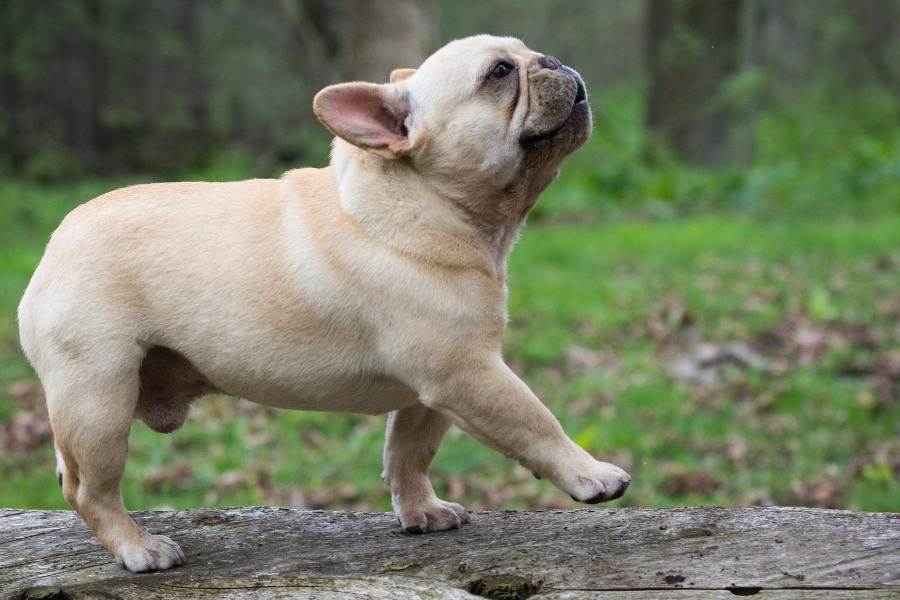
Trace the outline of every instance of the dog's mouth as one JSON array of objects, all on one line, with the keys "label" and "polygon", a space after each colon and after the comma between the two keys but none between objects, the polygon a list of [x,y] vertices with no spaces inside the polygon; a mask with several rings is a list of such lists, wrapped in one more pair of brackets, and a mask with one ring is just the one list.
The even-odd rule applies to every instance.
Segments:
[{"label": "dog's mouth", "polygon": [[570,127],[575,115],[588,109],[586,89],[583,82],[579,76],[563,66],[563,69],[569,72],[576,85],[576,91],[566,119],[560,126],[553,130],[542,134],[524,137],[520,142],[521,146],[526,150],[530,150],[538,148],[550,142],[557,137],[566,129]]}]

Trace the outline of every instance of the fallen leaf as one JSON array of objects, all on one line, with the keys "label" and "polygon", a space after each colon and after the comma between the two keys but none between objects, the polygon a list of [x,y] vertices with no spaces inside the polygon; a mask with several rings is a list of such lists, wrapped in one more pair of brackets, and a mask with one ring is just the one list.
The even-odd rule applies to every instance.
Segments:
[{"label": "fallen leaf", "polygon": [[707,385],[713,385],[721,380],[721,370],[728,365],[749,369],[767,372],[772,372],[773,368],[769,360],[745,344],[738,342],[718,345],[702,341],[685,349],[683,353],[672,358],[668,369],[670,374],[677,379],[700,382]]},{"label": "fallen leaf", "polygon": [[418,563],[409,563],[411,564],[397,565],[390,565],[382,568],[375,572],[382,574],[393,572],[404,571],[414,567],[420,566]]},{"label": "fallen leaf", "polygon": [[618,369],[622,363],[614,353],[602,353],[580,346],[572,346],[568,348],[567,353],[565,367],[568,374],[581,373],[596,370],[603,370],[610,371]]},{"label": "fallen leaf", "polygon": [[721,485],[715,475],[708,471],[693,471],[672,474],[663,481],[661,487],[666,493],[677,496],[694,495],[707,495],[712,493],[719,489]]},{"label": "fallen leaf", "polygon": [[34,411],[25,411],[14,415],[10,421],[0,423],[0,449],[13,453],[19,453],[31,451],[52,440],[52,431],[48,417],[44,414],[40,414]]},{"label": "fallen leaf", "polygon": [[821,508],[836,509],[843,507],[844,503],[844,491],[841,485],[833,479],[826,479],[817,481],[805,481],[797,483],[792,487],[789,497],[790,504],[795,505]]}]

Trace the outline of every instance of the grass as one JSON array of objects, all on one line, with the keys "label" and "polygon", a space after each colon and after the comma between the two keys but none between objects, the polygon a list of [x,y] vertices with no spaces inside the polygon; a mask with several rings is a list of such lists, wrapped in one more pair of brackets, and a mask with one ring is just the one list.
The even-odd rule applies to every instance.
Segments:
[{"label": "grass", "polygon": [[[590,226],[559,225],[575,219],[552,212],[539,213],[512,255],[510,269],[510,323],[505,348],[507,360],[553,410],[571,436],[590,451],[631,471],[634,485],[616,506],[792,504],[889,511],[898,509],[900,458],[900,251],[897,244],[900,216],[889,210],[816,219],[784,211],[780,218],[717,211],[706,217],[655,219],[618,217],[602,222],[603,210],[590,212]],[[276,410],[217,396],[197,403],[187,426],[171,435],[159,435],[136,422],[123,487],[126,504],[133,509],[260,504],[324,508],[389,509],[389,496],[380,478],[384,418]],[[52,445],[42,424],[41,399],[35,378],[18,348],[14,310],[49,233],[71,207],[120,183],[93,182],[62,188],[12,181],[0,186],[0,316],[0,507],[66,508],[54,478]],[[453,429],[436,457],[431,475],[439,494],[473,509],[576,506],[561,492]],[[736,344],[763,359],[765,368],[732,358],[704,363],[697,356]],[[582,170],[550,191],[550,201],[585,186]]]},{"label": "grass", "polygon": [[[898,262],[896,239],[900,217],[879,220],[821,223],[749,221],[731,217],[659,222],[619,223],[582,229],[531,229],[513,257],[510,307],[513,319],[506,350],[540,396],[550,403],[574,438],[596,453],[610,453],[636,477],[625,503],[649,506],[691,503],[740,504],[754,503],[819,504],[869,510],[897,510],[898,422],[895,386],[889,398],[876,402],[873,379],[886,356],[897,358]],[[758,371],[739,364],[724,364],[715,369],[713,382],[686,381],[670,375],[675,365],[691,358],[701,346],[723,346],[733,342],[756,348],[773,363],[770,371]],[[587,362],[571,352],[572,347],[589,350]],[[817,340],[802,349],[797,339],[805,335]]]}]

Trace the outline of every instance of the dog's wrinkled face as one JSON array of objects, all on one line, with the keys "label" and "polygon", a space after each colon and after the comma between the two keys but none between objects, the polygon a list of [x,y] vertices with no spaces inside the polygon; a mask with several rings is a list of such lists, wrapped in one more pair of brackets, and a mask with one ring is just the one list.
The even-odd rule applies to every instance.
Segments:
[{"label": "dog's wrinkled face", "polygon": [[558,161],[585,142],[591,132],[591,118],[583,82],[578,74],[560,64],[556,59],[531,51],[520,40],[482,36],[452,42],[429,58],[406,84],[413,103],[410,133],[414,149],[417,135],[423,136],[422,155],[440,160],[471,165],[474,157],[480,158],[483,172],[507,172],[519,166],[539,166]]},{"label": "dog's wrinkled face", "polygon": [[478,36],[452,42],[428,58],[418,70],[405,69],[394,73],[391,84],[343,84],[324,89],[316,99],[316,114],[338,137],[388,159],[405,159],[450,197],[495,194],[522,180],[538,179],[538,193],[556,176],[561,160],[585,142],[591,133],[591,115],[582,78],[554,58],[532,51],[517,39]]}]

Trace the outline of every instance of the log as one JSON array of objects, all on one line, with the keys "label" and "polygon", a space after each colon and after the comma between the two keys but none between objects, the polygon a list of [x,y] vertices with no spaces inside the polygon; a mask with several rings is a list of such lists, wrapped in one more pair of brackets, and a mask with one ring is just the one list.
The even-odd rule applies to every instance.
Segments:
[{"label": "log", "polygon": [[269,507],[134,512],[135,519],[155,533],[165,534],[180,542],[188,561],[186,566],[162,572],[133,574],[118,565],[73,512],[0,509],[0,590],[10,599],[104,599],[391,598],[609,598],[621,600],[660,598],[796,598],[883,599],[900,597],[900,514],[789,508],[586,509],[471,513],[471,523],[459,530],[421,535],[405,534],[391,514],[292,510]]}]

